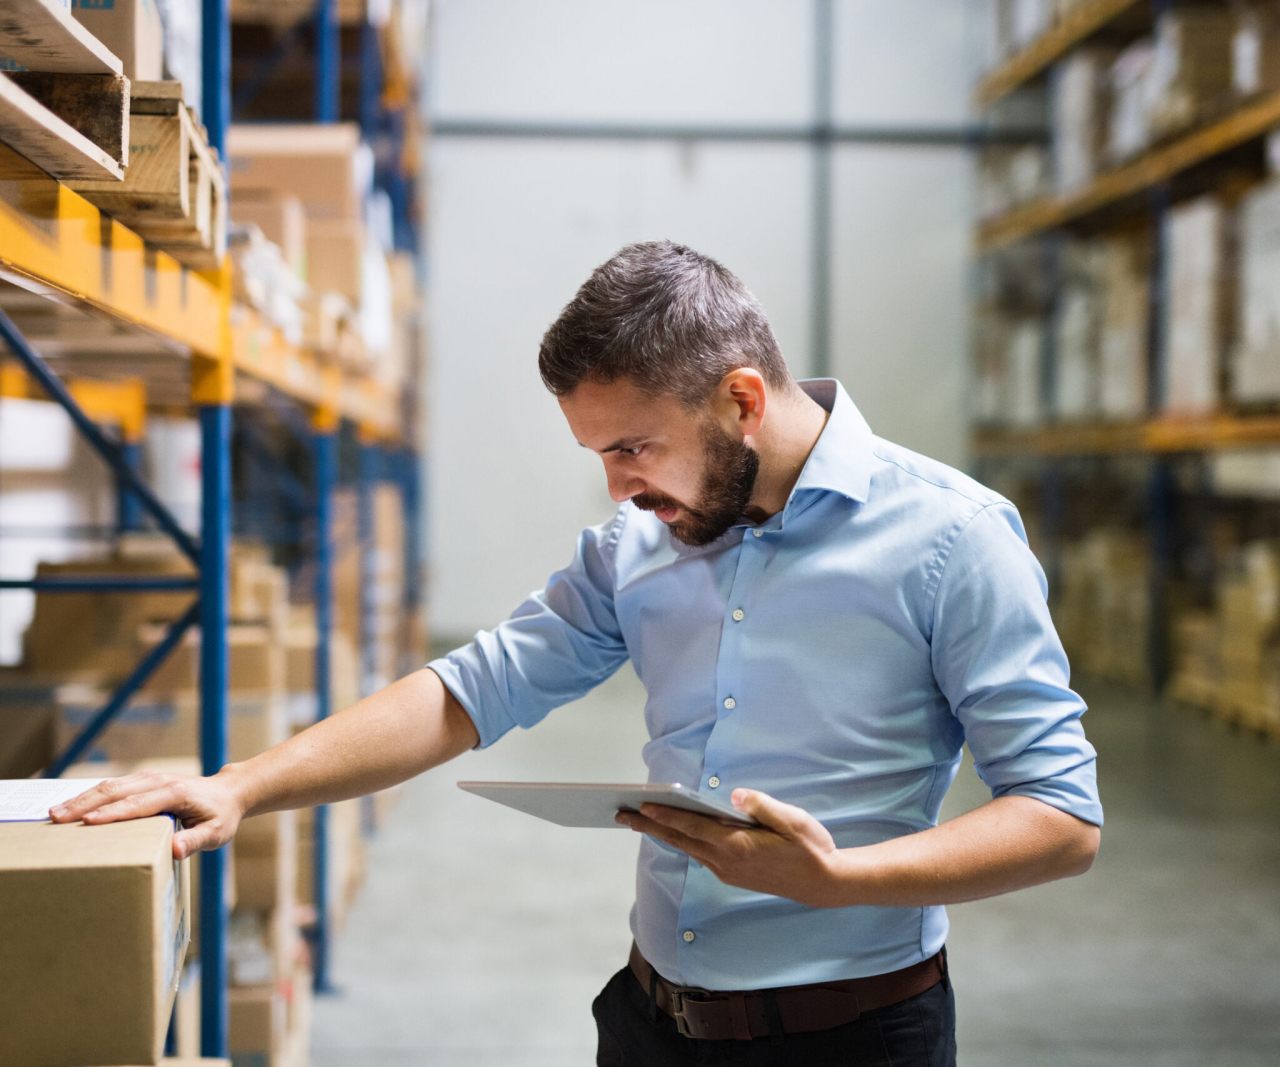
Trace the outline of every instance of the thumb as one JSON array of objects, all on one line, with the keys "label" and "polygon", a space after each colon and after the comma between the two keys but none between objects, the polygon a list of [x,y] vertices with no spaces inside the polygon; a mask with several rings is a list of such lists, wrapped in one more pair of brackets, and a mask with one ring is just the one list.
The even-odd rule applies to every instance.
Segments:
[{"label": "thumb", "polygon": [[782,834],[793,834],[799,830],[805,813],[800,809],[777,800],[762,792],[749,789],[735,789],[731,798],[735,807],[752,816],[764,826]]},{"label": "thumb", "polygon": [[173,851],[175,859],[182,859],[202,850],[214,850],[222,844],[217,828],[213,822],[204,822],[176,833],[173,839]]}]

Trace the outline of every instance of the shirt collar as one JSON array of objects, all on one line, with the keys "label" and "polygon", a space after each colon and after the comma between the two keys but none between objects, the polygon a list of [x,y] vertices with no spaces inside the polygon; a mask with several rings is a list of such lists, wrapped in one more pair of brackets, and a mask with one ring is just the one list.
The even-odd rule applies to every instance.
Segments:
[{"label": "shirt collar", "polygon": [[841,384],[836,379],[812,379],[799,382],[804,392],[830,414],[826,424],[806,462],[781,515],[783,524],[795,510],[797,498],[807,490],[823,490],[839,493],[859,503],[865,502],[868,496],[872,461],[872,433],[870,427]]}]

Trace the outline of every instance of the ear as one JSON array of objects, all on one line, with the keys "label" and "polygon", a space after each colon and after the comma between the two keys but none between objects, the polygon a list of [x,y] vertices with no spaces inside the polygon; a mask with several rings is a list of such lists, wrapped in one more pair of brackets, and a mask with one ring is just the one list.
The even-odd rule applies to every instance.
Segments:
[{"label": "ear", "polygon": [[763,422],[767,399],[767,386],[761,374],[753,368],[743,367],[734,369],[724,376],[717,388],[713,401],[717,415],[727,426],[730,422],[744,438],[759,432]]}]

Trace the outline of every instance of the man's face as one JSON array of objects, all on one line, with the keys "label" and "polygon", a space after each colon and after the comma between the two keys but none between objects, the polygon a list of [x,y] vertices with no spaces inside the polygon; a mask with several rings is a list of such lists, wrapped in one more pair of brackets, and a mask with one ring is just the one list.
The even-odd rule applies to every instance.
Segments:
[{"label": "man's face", "polygon": [[559,403],[578,442],[602,456],[611,497],[619,503],[629,499],[638,507],[654,512],[676,538],[695,547],[711,543],[739,521],[749,502],[759,465],[758,455],[733,429],[732,417],[717,418],[710,404],[706,410],[691,410],[676,398],[647,396],[626,379],[608,383],[585,382]]}]

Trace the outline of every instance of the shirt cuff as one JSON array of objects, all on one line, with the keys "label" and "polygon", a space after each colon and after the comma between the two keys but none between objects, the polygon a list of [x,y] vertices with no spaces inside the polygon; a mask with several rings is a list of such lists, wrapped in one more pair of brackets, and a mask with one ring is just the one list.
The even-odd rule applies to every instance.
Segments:
[{"label": "shirt cuff", "polygon": [[1046,779],[1010,785],[993,791],[995,796],[1019,795],[1033,798],[1097,826],[1103,826],[1103,813],[1097,790],[1096,773],[1096,757]]}]

